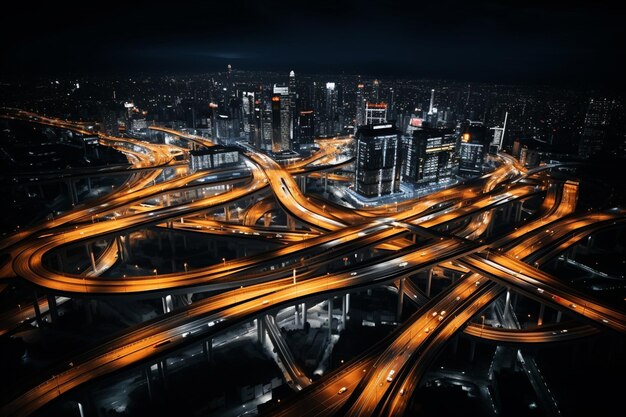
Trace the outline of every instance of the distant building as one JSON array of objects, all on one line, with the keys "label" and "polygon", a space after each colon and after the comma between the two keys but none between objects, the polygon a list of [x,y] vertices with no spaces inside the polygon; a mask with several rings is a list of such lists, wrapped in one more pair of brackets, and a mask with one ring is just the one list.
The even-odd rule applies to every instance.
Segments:
[{"label": "distant building", "polygon": [[238,149],[229,147],[213,146],[213,147],[197,150],[190,151],[189,163],[191,171],[195,171],[220,168],[237,165],[239,162],[239,154]]},{"label": "distant building", "polygon": [[403,164],[404,162],[402,180],[420,185],[425,184],[433,184],[446,182],[450,180],[456,167],[456,152],[458,136],[451,133],[446,133],[436,129],[417,129],[404,141]]},{"label": "distant building", "polygon": [[356,135],[356,146],[355,181],[354,185],[356,192],[366,197],[375,197],[398,192],[400,188],[401,161],[400,148],[400,135],[395,126],[391,123],[387,124],[367,125],[358,128]]},{"label": "distant building", "polygon": [[290,150],[291,146],[292,124],[290,99],[289,94],[289,87],[274,85],[272,100],[272,151],[275,152]]},{"label": "distant building", "polygon": [[365,120],[366,124],[381,124],[387,122],[387,103],[373,103],[367,102],[365,108],[366,118]]},{"label": "distant building", "polygon": [[583,130],[579,146],[579,156],[583,158],[588,158],[601,152],[607,143],[606,143],[611,126],[613,113],[616,106],[615,100],[611,100],[604,98],[598,99],[591,98],[589,104],[585,118]]},{"label": "distant building", "polygon": [[299,111],[298,118],[297,126],[298,138],[298,148],[309,148],[313,146],[314,142],[315,135],[314,122],[314,110],[303,110]]},{"label": "distant building", "polygon": [[521,148],[520,153],[519,160],[521,165],[528,168],[533,168],[539,166],[540,162],[540,154],[536,150],[530,149],[525,145]]},{"label": "distant building", "polygon": [[357,128],[367,123],[365,121],[366,113],[365,109],[366,105],[365,90],[365,86],[362,82],[357,85],[356,96],[356,103],[355,126],[355,133]]},{"label": "distant building", "polygon": [[104,133],[108,135],[115,136],[119,135],[119,126],[116,112],[111,110],[103,110],[101,116],[101,128]]},{"label": "distant building", "polygon": [[484,159],[489,147],[491,140],[488,130],[481,122],[468,121],[462,123],[459,128],[460,139],[459,146],[459,175],[469,177],[482,175]]}]

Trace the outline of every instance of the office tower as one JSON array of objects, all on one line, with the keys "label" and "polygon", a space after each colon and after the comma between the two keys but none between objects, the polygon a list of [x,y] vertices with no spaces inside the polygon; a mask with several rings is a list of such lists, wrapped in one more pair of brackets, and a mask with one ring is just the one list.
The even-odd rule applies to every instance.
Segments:
[{"label": "office tower", "polygon": [[367,102],[365,110],[366,116],[366,124],[381,124],[387,122],[387,103],[373,103]]},{"label": "office tower", "polygon": [[326,82],[325,101],[325,113],[322,121],[325,123],[324,135],[333,135],[338,133],[339,129],[337,129],[338,113],[338,92],[337,88],[336,83],[332,82]]},{"label": "office tower", "polygon": [[490,146],[490,150],[492,149],[495,151],[491,153],[496,153],[501,150],[504,140],[504,135],[506,131],[506,127],[508,116],[508,112],[506,112],[504,120],[503,127],[496,127],[492,128],[493,132],[493,137]]},{"label": "office tower", "polygon": [[249,143],[256,147],[258,149],[262,149],[262,141],[263,137],[262,130],[262,109],[260,100],[256,99],[254,103],[252,123],[251,121],[250,125],[250,132]]},{"label": "office tower", "polygon": [[398,192],[400,188],[401,160],[400,151],[400,135],[393,124],[373,124],[359,127],[356,134],[355,188],[356,192],[366,197],[375,197]]},{"label": "office tower", "polygon": [[539,166],[540,160],[540,154],[536,150],[530,149],[525,144],[521,149],[519,159],[521,165],[528,168],[533,168]]},{"label": "office tower", "polygon": [[290,139],[292,143],[289,148],[297,148],[298,139],[297,136],[296,122],[298,114],[297,113],[298,108],[296,87],[296,83],[295,72],[292,70],[289,75],[289,82],[288,86],[289,90],[289,100],[290,122]]},{"label": "office tower", "polygon": [[366,106],[365,89],[365,85],[361,83],[357,84],[356,97],[356,103],[355,126],[355,133],[359,126],[366,124]]},{"label": "office tower", "polygon": [[242,134],[250,143],[254,143],[251,132],[254,121],[255,96],[254,92],[249,92],[243,91],[241,99],[242,107]]},{"label": "office tower", "polygon": [[431,89],[431,94],[429,108],[428,115],[432,115],[433,114],[434,104],[434,98],[435,90],[433,89]]},{"label": "office tower", "polygon": [[457,140],[458,136],[451,133],[447,133],[437,129],[421,128],[413,131],[413,135],[409,136],[404,142],[403,163],[403,172],[402,179],[409,182],[420,185],[425,184],[439,184],[447,182],[452,178],[453,171],[456,166],[456,154]]},{"label": "office tower", "polygon": [[273,137],[273,101],[272,104],[268,103],[262,103],[261,108],[261,128],[262,140],[261,149],[268,151],[272,151]]},{"label": "office tower", "polygon": [[374,102],[378,102],[380,99],[380,84],[379,80],[375,79],[373,82],[372,89],[372,94],[370,98],[370,100]]},{"label": "office tower", "polygon": [[115,136],[119,135],[119,128],[116,111],[110,110],[105,109],[101,111],[101,128],[104,133],[108,135]]},{"label": "office tower", "polygon": [[272,151],[277,152],[289,150],[291,146],[292,124],[291,120],[290,105],[289,88],[285,86],[274,85],[272,99]]},{"label": "office tower", "polygon": [[611,133],[611,126],[613,113],[616,106],[616,101],[605,98],[591,98],[585,118],[579,146],[579,156],[583,158],[588,158],[601,152],[608,145],[607,141],[610,140],[609,133]]},{"label": "office tower", "polygon": [[459,125],[460,142],[459,151],[459,175],[464,176],[478,176],[483,174],[483,165],[485,154],[487,153],[490,140],[487,129],[481,122],[470,121],[468,120]]},{"label": "office tower", "polygon": [[303,110],[299,112],[297,121],[298,141],[298,149],[310,149],[314,143],[315,134],[314,123],[314,110]]}]

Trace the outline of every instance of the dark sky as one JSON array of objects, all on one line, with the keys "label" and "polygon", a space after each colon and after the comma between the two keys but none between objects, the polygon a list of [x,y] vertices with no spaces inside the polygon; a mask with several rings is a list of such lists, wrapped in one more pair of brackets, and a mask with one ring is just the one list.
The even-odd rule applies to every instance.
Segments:
[{"label": "dark sky", "polygon": [[[30,2],[19,2],[17,14],[2,13],[0,21],[3,49],[0,73],[22,76],[28,74],[168,72],[180,73],[219,70],[230,62],[235,68],[307,72],[342,72],[384,76],[432,77],[476,81],[548,83],[557,82],[591,85],[622,84],[624,49],[619,40],[623,37],[624,16],[606,3],[593,1],[560,3],[534,2],[419,0],[337,1],[245,1],[239,0],[199,1],[194,5],[175,0],[166,3],[130,1],[86,2],[78,8],[66,7],[55,1],[36,7]],[[9,29],[9,24],[21,27],[18,31]]]}]

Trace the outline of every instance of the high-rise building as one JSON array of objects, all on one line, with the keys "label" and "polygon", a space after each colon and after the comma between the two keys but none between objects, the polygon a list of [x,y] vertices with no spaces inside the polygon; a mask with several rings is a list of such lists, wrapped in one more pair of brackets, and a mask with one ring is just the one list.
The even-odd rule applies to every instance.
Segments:
[{"label": "high-rise building", "polygon": [[365,125],[358,128],[356,135],[356,149],[355,178],[354,189],[360,194],[367,197],[375,197],[398,192],[400,188],[401,161],[400,148],[400,134],[392,123],[386,124]]},{"label": "high-rise building", "polygon": [[366,105],[365,90],[365,86],[362,82],[357,85],[356,96],[356,103],[355,126],[355,133],[359,126],[366,124],[365,120],[366,116]]},{"label": "high-rise building", "polygon": [[324,135],[333,135],[339,132],[338,123],[338,91],[336,87],[336,83],[332,82],[326,82],[325,101],[325,113],[323,119],[325,124]]},{"label": "high-rise building", "polygon": [[365,120],[366,124],[379,124],[387,122],[387,103],[373,103],[367,102],[365,110],[366,114]]},{"label": "high-rise building", "polygon": [[314,123],[314,110],[303,110],[299,112],[297,121],[298,121],[297,125],[298,149],[306,149],[311,147],[314,143],[315,134]]},{"label": "high-rise building", "polygon": [[459,129],[460,140],[459,147],[459,175],[464,176],[478,176],[483,174],[483,168],[484,158],[488,150],[489,144],[491,140],[490,136],[486,127],[480,122],[470,121],[468,120],[460,124]]},{"label": "high-rise building", "polygon": [[272,150],[273,140],[273,101],[272,104],[268,103],[263,103],[261,109],[261,128],[262,140],[261,149],[268,151]]},{"label": "high-rise building", "polygon": [[292,124],[289,91],[289,87],[274,85],[272,100],[272,151],[277,152],[288,150],[291,148]]},{"label": "high-rise building", "polygon": [[611,127],[613,112],[616,105],[616,101],[605,98],[591,98],[589,104],[585,118],[583,130],[580,141],[579,150],[579,156],[583,158],[588,158],[601,152],[607,144],[608,136]]},{"label": "high-rise building", "polygon": [[405,181],[420,185],[425,184],[439,184],[447,182],[452,178],[453,171],[456,166],[456,154],[457,140],[458,136],[451,133],[446,133],[436,129],[417,129],[413,131],[413,135],[408,137],[404,144],[402,178]]},{"label": "high-rise building", "polygon": [[297,141],[298,143],[297,135],[296,122],[298,114],[297,115],[298,108],[297,103],[296,80],[295,76],[295,72],[292,70],[289,75],[289,100],[290,122],[291,123],[290,130],[290,136],[292,143],[291,148],[297,147]]}]

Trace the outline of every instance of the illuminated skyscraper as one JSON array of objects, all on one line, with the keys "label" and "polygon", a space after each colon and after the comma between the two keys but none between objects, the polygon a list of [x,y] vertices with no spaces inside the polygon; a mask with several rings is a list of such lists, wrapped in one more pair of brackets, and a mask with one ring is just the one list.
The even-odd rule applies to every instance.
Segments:
[{"label": "illuminated skyscraper", "polygon": [[356,97],[356,104],[355,127],[355,133],[357,128],[365,124],[365,117],[366,113],[365,110],[366,106],[365,89],[365,85],[361,83],[357,84]]},{"label": "illuminated skyscraper", "polygon": [[489,143],[491,139],[487,129],[482,123],[468,120],[459,126],[460,141],[459,152],[459,175],[466,176],[475,176],[482,175],[484,158],[488,150]]},{"label": "illuminated skyscraper", "polygon": [[405,142],[403,157],[403,180],[417,184],[440,184],[449,181],[452,177],[453,170],[456,165],[456,155],[455,155],[458,136],[451,133],[445,133],[436,129],[416,129],[410,137]]},{"label": "illuminated skyscraper", "polygon": [[375,197],[398,192],[400,188],[401,159],[400,150],[400,134],[392,123],[360,126],[356,135],[356,148],[355,179],[354,188],[360,194],[367,197]]},{"label": "illuminated skyscraper", "polygon": [[303,110],[298,113],[297,125],[298,149],[303,149],[310,148],[314,143],[314,131],[315,133],[314,124],[314,110]]},{"label": "illuminated skyscraper", "polygon": [[277,152],[291,149],[291,144],[292,124],[289,91],[289,87],[274,85],[272,99],[272,151]]},{"label": "illuminated skyscraper", "polygon": [[367,102],[365,109],[366,116],[365,120],[366,124],[379,124],[387,122],[387,103],[373,103]]}]

